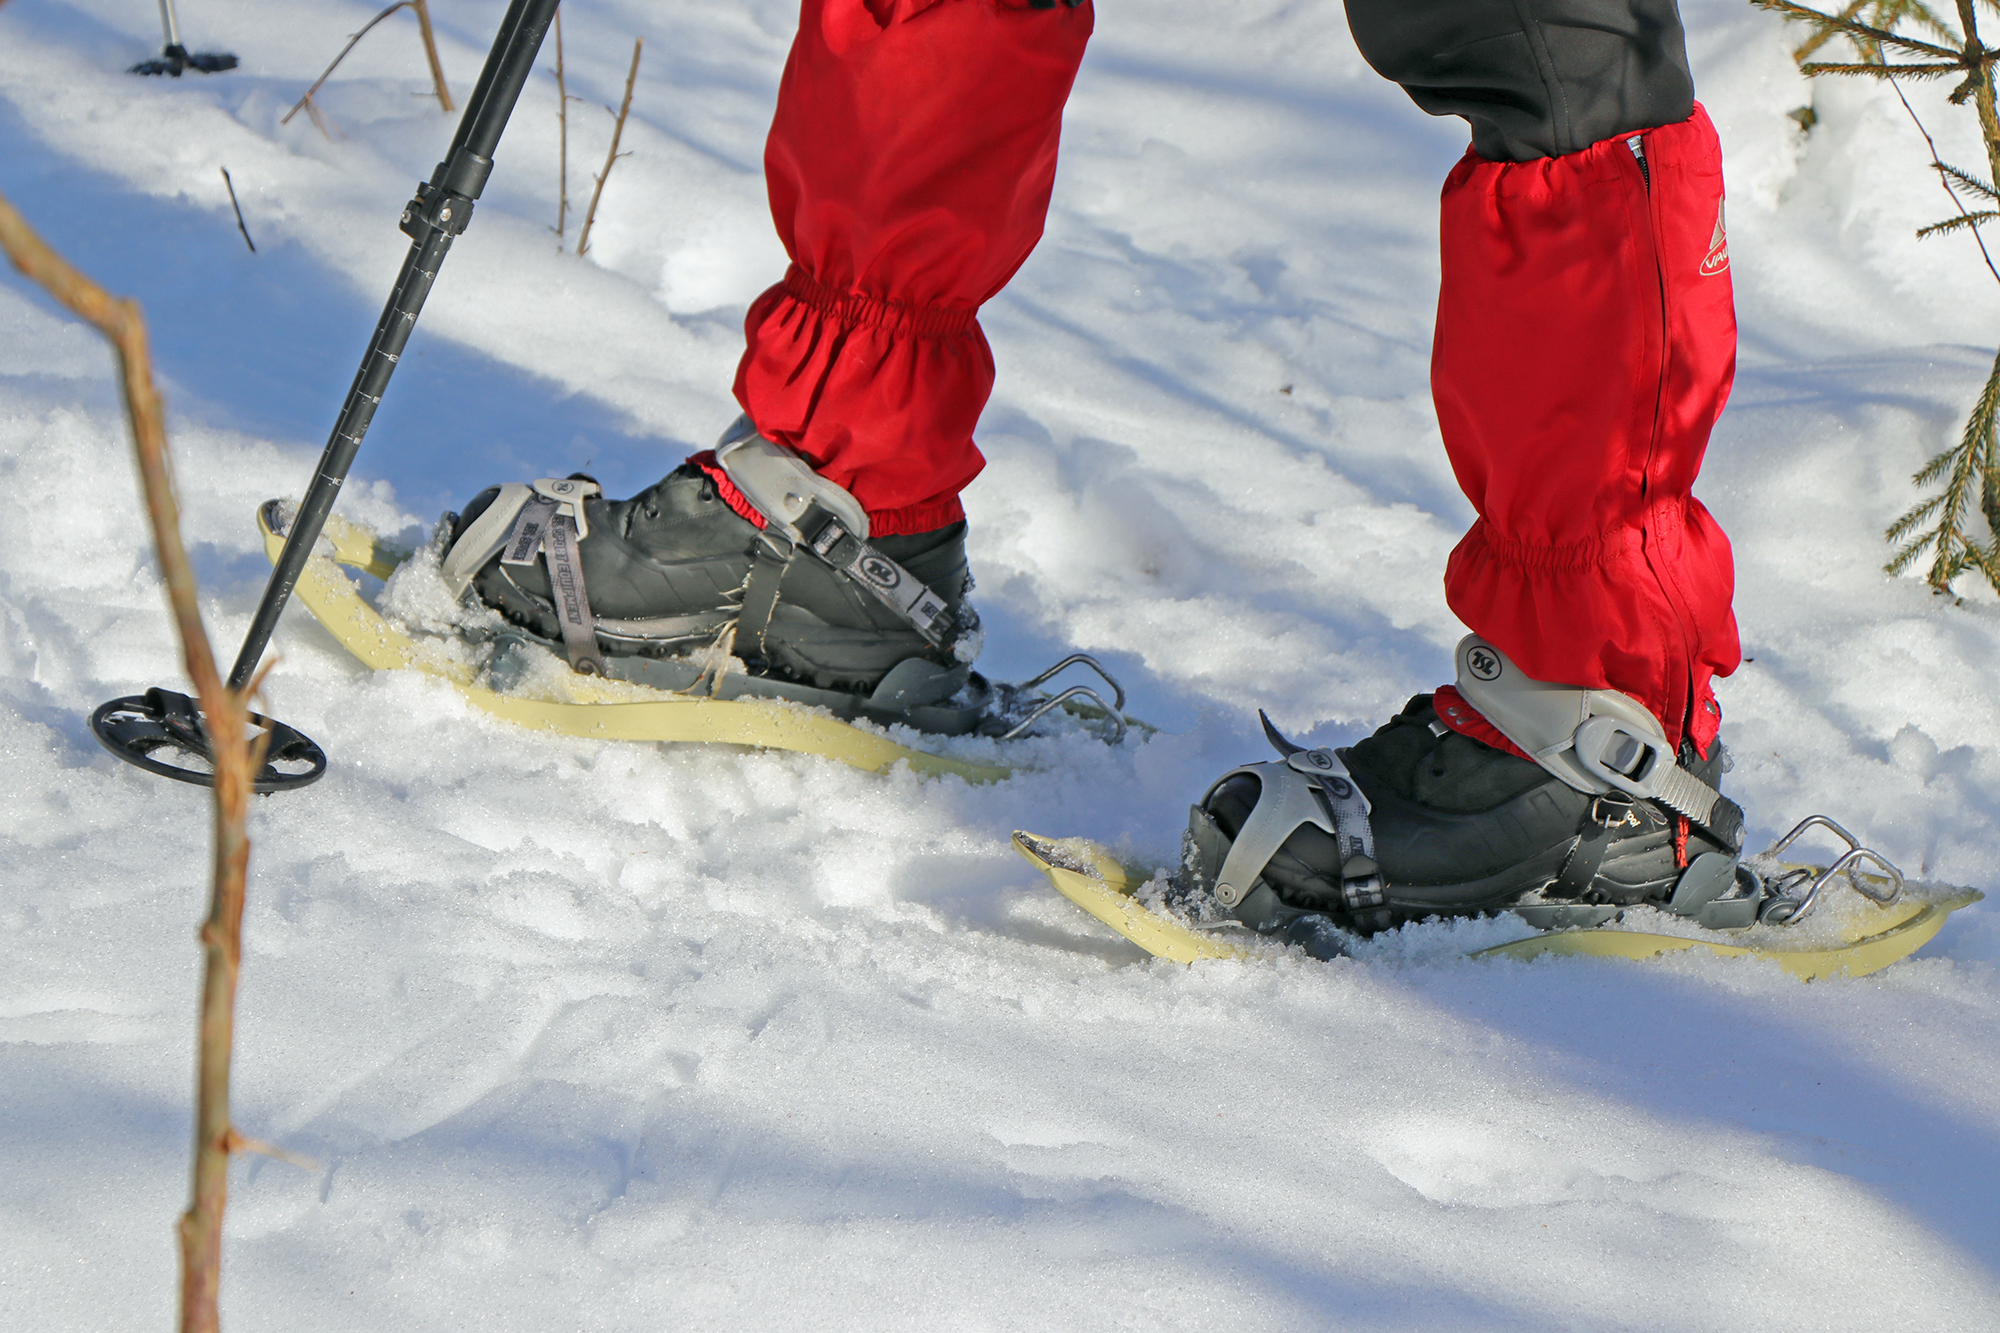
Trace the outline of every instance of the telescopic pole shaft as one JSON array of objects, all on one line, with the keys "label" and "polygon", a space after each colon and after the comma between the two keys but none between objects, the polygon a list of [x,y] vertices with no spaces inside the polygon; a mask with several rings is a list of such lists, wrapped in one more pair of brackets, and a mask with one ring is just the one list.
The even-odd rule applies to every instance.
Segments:
[{"label": "telescopic pole shaft", "polygon": [[250,681],[335,501],[453,240],[463,231],[492,168],[492,156],[532,68],[560,0],[512,0],[447,155],[404,212],[400,228],[412,238],[411,246],[260,602],[228,680],[239,689]]}]

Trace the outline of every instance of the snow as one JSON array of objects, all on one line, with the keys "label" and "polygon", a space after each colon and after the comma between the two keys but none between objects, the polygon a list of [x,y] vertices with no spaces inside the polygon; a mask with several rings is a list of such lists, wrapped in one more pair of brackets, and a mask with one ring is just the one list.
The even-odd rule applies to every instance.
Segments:
[{"label": "snow", "polygon": [[[991,674],[1020,679],[1074,646],[1105,657],[1161,734],[1114,751],[1079,737],[1049,748],[1051,768],[993,786],[859,773],[801,756],[544,739],[483,718],[433,680],[362,671],[297,609],[285,616],[267,708],[325,744],[334,767],[312,791],[257,804],[235,1090],[238,1127],[317,1159],[312,1171],[252,1158],[234,1168],[223,1297],[227,1325],[313,1330],[766,1328],[1992,1329],[2000,1320],[2000,915],[1971,907],[1917,956],[1871,978],[1802,985],[1765,963],[1698,958],[1471,963],[1459,954],[1515,933],[1504,921],[1431,924],[1376,941],[1357,962],[1151,963],[1050,892],[1006,847],[1012,828],[1090,836],[1165,857],[1203,783],[1261,751],[1255,708],[1314,743],[1346,743],[1451,671],[1441,563],[1466,521],[1425,394],[1438,184],[1464,140],[1365,69],[1334,5],[1156,1],[1106,9],[1072,104],[1048,240],[984,318],[1002,373],[980,437],[992,465],[967,496]],[[1924,877],[1991,888],[2000,838],[2000,602],[1970,585],[1958,604],[1882,572],[1881,529],[1916,498],[1907,477],[1951,439],[1988,365],[1999,300],[1968,238],[1910,239],[1947,209],[1907,115],[1886,89],[1799,80],[1780,23],[1733,0],[1685,5],[1701,93],[1726,138],[1744,366],[1699,491],[1735,538],[1748,663],[1721,691],[1754,839],[1824,810]],[[87,732],[95,703],[179,676],[103,347],[10,272],[0,284],[0,461],[15,515],[0,526],[0,741],[15,791],[0,820],[0,1323],[45,1330],[162,1326],[173,1308],[208,828],[202,794],[120,766]],[[395,215],[450,138],[405,15],[370,34],[320,97],[337,136],[279,119],[372,6],[295,0],[187,0],[180,17],[190,48],[235,50],[242,70],[169,82],[121,73],[159,45],[155,8],[138,0],[18,0],[0,9],[0,189],[74,260],[148,311],[211,633],[232,654],[263,584],[254,505],[301,489],[404,249]],[[742,310],[782,263],[764,215],[757,159],[795,13],[783,0],[575,0],[566,10],[574,197],[599,165],[635,34],[647,40],[632,116],[586,261],[555,253],[555,89],[537,78],[360,457],[341,512],[406,536],[485,484],[589,466],[615,495],[648,483],[727,424]],[[500,5],[432,0],[447,75],[468,93]],[[1909,90],[1947,161],[1979,161],[1968,113]],[[238,238],[219,167],[233,175],[257,254]]]}]

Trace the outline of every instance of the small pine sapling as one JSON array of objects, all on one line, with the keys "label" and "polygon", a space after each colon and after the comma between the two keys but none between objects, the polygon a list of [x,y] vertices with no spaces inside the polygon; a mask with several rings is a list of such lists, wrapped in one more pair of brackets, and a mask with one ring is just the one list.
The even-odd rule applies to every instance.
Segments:
[{"label": "small pine sapling", "polygon": [[[2000,114],[1996,114],[1993,68],[2000,52],[1983,46],[1976,24],[1978,0],[1955,0],[1956,27],[1917,0],[1856,0],[1831,13],[1787,0],[1751,0],[1752,4],[1809,26],[1814,35],[1795,52],[1802,73],[1867,77],[1889,82],[1924,138],[1941,183],[1956,212],[1917,231],[1919,239],[1964,230],[1971,234],[1997,283],[2000,276],[1978,227],[2000,218]],[[1929,460],[1912,478],[1920,488],[1942,483],[1943,490],[1913,506],[1887,529],[1885,537],[1897,549],[1885,569],[1899,574],[1928,552],[1932,558],[1925,579],[1935,591],[1946,594],[1959,576],[1977,571],[2000,592],[2000,443],[1996,443],[1996,419],[2000,419],[2000,355],[1995,361],[1957,443]],[[1984,174],[1942,162],[1932,138],[1896,84],[1898,79],[1929,80],[1958,78],[1948,100],[1954,105],[1970,105],[1977,115],[1987,159]],[[1846,37],[1860,58],[1846,63],[1808,59],[1835,37]],[[2000,0],[1983,0],[1988,10],[2000,14]],[[1924,37],[1906,35],[1904,28],[1920,31]],[[1984,523],[1983,541],[1973,528]]]}]

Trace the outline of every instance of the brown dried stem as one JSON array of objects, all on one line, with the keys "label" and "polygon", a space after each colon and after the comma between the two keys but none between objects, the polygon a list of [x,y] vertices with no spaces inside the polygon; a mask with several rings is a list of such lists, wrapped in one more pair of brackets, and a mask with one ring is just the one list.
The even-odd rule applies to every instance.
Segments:
[{"label": "brown dried stem", "polygon": [[426,0],[412,0],[420,28],[420,35],[434,83],[434,90],[443,112],[450,113],[455,109],[446,82],[436,47]]},{"label": "brown dried stem", "polygon": [[249,235],[239,202],[233,187],[233,181],[226,167],[221,167],[220,171],[226,185],[237,225],[251,253],[256,253],[254,242]]},{"label": "brown dried stem", "polygon": [[635,38],[634,51],[621,105],[616,114],[614,133],[603,171],[594,177],[595,185],[580,237],[577,253],[580,257],[587,252],[590,231],[606,181],[616,160],[620,157],[619,146],[623,128],[629,112],[642,50],[642,39]]},{"label": "brown dried stem", "polygon": [[5,198],[0,196],[0,245],[18,270],[44,288],[63,306],[101,331],[113,345],[139,473],[171,609],[214,754],[213,888],[209,915],[199,934],[206,955],[200,1021],[191,1201],[179,1224],[183,1263],[180,1328],[185,1333],[215,1333],[217,1322],[222,1217],[226,1200],[228,1155],[232,1145],[228,1100],[235,997],[248,854],[247,813],[254,775],[263,764],[264,738],[249,739],[248,701],[257,683],[240,692],[224,686],[199,611],[194,576],[181,537],[167,453],[162,404],[151,374],[147,329],[136,301],[113,297],[65,261],[40,238]]},{"label": "brown dried stem", "polygon": [[325,135],[329,132],[326,123],[314,100],[314,96],[344,59],[368,32],[400,9],[409,8],[415,10],[419,23],[421,37],[434,81],[434,90],[442,109],[447,113],[453,110],[453,103],[448,90],[437,53],[427,7],[427,0],[397,0],[376,15],[358,32],[352,35],[341,51],[281,120],[280,124],[287,124],[303,108]]},{"label": "brown dried stem", "polygon": [[567,195],[567,105],[572,100],[583,100],[567,95],[560,8],[554,19],[554,32],[556,44],[556,64],[553,72],[558,86],[559,104],[559,200],[558,221],[555,228],[560,250],[566,233],[566,223],[569,206]]}]

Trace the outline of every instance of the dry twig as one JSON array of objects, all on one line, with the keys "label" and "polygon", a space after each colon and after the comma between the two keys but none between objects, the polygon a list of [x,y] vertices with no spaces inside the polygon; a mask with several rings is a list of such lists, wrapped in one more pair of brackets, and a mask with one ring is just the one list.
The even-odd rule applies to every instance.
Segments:
[{"label": "dry twig", "polygon": [[166,447],[163,407],[152,377],[147,330],[137,302],[114,297],[66,262],[40,238],[4,197],[0,197],[0,244],[17,269],[106,336],[116,350],[122,394],[134,440],[135,455],[171,609],[214,754],[213,878],[210,913],[200,932],[205,962],[200,1018],[191,1203],[178,1224],[182,1250],[181,1333],[215,1333],[220,1270],[222,1213],[226,1202],[228,1155],[238,1140],[230,1126],[228,1101],[235,1000],[248,855],[247,810],[255,775],[262,766],[266,734],[251,739],[247,705],[262,678],[238,692],[222,681],[199,612],[194,577],[181,536]]},{"label": "dry twig", "polygon": [[561,12],[558,8],[554,22],[554,32],[556,44],[556,63],[553,72],[558,87],[559,103],[559,198],[558,221],[554,229],[557,233],[559,251],[565,238],[567,214],[569,210],[567,194],[567,106],[569,102],[583,100],[567,94],[562,35]]},{"label": "dry twig", "polygon": [[436,47],[428,7],[427,0],[411,0],[419,23],[421,38],[433,80],[435,92],[443,112],[448,114],[455,109],[454,104],[449,92]]},{"label": "dry twig", "polygon": [[226,167],[221,167],[220,171],[226,185],[235,215],[235,219],[250,251],[254,254],[256,250],[247,229],[240,205],[233,187],[233,181]]},{"label": "dry twig", "polygon": [[642,49],[642,39],[635,38],[634,51],[621,105],[616,114],[614,133],[603,171],[594,177],[595,185],[580,237],[577,253],[580,257],[586,253],[591,229],[605,183],[616,160],[621,156],[619,145],[631,102]]},{"label": "dry twig", "polygon": [[285,125],[303,108],[322,133],[331,137],[329,126],[314,100],[314,96],[344,59],[369,31],[400,9],[411,8],[417,14],[421,38],[433,78],[435,94],[443,111],[448,113],[454,109],[437,54],[426,0],[397,0],[376,15],[358,32],[352,35],[347,44],[300,99],[280,121]]}]

